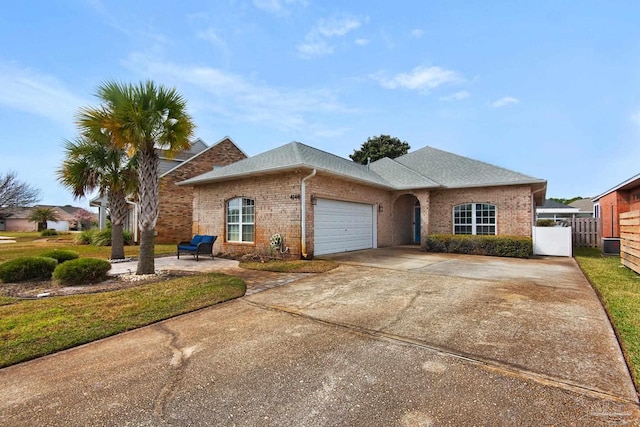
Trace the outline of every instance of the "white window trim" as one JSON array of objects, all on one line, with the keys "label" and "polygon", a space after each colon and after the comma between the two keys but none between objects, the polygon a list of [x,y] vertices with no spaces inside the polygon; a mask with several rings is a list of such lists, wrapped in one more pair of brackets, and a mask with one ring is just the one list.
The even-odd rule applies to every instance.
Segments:
[{"label": "white window trim", "polygon": [[[225,227],[226,241],[230,243],[241,244],[253,244],[255,240],[255,200],[248,197],[235,197],[226,201],[225,222]],[[229,223],[229,204],[236,200],[240,200],[240,206],[238,222]],[[251,200],[253,203],[253,222],[243,222],[243,214],[242,212],[245,199],[246,200]],[[253,239],[250,241],[243,241],[243,225],[253,225]],[[234,225],[238,225],[238,240],[229,240],[229,224]]]},{"label": "white window trim", "polygon": [[495,234],[488,234],[491,235],[498,235],[498,210],[497,205],[492,203],[482,202],[470,202],[468,203],[461,203],[453,206],[451,211],[452,217],[452,234],[457,235],[465,235],[463,234],[456,234],[455,231],[456,225],[463,226],[468,226],[469,224],[456,224],[455,213],[456,208],[460,206],[472,205],[472,221],[471,225],[472,229],[472,235],[477,235],[477,225],[482,226],[487,224],[477,224],[476,219],[476,205],[490,205],[494,207],[495,211],[495,224],[488,224],[495,227]]}]

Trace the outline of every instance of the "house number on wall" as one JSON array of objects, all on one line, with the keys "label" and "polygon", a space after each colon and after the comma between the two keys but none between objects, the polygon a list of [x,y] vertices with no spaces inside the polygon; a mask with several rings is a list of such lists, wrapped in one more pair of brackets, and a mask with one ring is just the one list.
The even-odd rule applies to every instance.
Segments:
[{"label": "house number on wall", "polygon": [[290,199],[293,200],[299,200],[301,198],[300,194],[292,194],[291,196],[290,194]]}]

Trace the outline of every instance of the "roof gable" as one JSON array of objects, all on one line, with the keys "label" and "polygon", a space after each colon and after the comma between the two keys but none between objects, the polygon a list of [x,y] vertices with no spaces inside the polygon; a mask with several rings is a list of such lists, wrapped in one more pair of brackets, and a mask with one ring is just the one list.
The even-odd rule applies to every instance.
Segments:
[{"label": "roof gable", "polygon": [[171,163],[168,160],[164,168],[160,167],[159,177],[161,177],[168,174],[178,168],[222,143],[226,141],[230,143],[241,153],[247,158],[246,152],[245,154],[229,136],[225,136],[210,146],[207,146],[203,140],[199,138],[196,139],[188,152],[192,154],[180,161]]},{"label": "roof gable", "polygon": [[254,174],[265,174],[294,169],[303,167],[316,169],[323,172],[349,179],[361,181],[374,185],[393,188],[393,185],[365,166],[298,142],[293,142],[259,154],[213,170],[199,176],[183,181],[180,185],[190,185],[242,177]]}]

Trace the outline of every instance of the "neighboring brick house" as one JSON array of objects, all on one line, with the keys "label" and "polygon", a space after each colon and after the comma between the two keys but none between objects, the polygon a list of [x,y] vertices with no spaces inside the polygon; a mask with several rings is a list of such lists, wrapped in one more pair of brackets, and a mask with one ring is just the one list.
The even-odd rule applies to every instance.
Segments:
[{"label": "neighboring brick house", "polygon": [[640,210],[640,173],[601,194],[593,198],[594,206],[594,216],[600,219],[601,229],[601,238],[620,238],[619,217],[621,213]]},{"label": "neighboring brick house", "polygon": [[432,233],[459,234],[489,234],[531,236],[536,206],[544,202],[547,182],[488,164],[429,147],[412,152],[394,160],[385,158],[365,166],[297,142],[288,144],[184,181],[180,185],[194,188],[193,233],[218,235],[215,251],[234,254],[253,253],[270,254],[275,250],[270,243],[275,234],[284,240],[281,249],[296,259],[353,250],[418,243]]},{"label": "neighboring brick house", "polygon": [[[228,137],[224,137],[209,147],[199,138],[194,141],[189,149],[177,154],[173,157],[167,157],[161,150],[159,169],[159,212],[156,227],[156,243],[174,243],[191,238],[191,234],[193,211],[193,192],[191,188],[177,186],[176,183],[204,173],[218,167],[230,164],[246,158],[246,154]],[[126,223],[125,228],[133,232],[135,237],[135,204],[132,200],[129,218]],[[106,217],[105,200],[97,198],[92,201],[92,205],[101,207],[102,227],[106,224]]]}]

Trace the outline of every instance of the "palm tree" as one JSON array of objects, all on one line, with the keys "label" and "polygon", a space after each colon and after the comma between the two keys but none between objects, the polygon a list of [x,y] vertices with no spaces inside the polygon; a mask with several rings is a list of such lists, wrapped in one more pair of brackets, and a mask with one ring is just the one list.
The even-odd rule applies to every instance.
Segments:
[{"label": "palm tree", "polygon": [[37,223],[37,227],[38,231],[46,229],[48,221],[59,221],[59,217],[57,212],[53,208],[47,207],[36,207],[33,211],[29,218],[30,221]]},{"label": "palm tree", "polygon": [[90,132],[86,132],[74,141],[64,141],[66,155],[61,168],[57,171],[58,181],[71,190],[75,198],[85,197],[97,189],[100,197],[107,197],[111,222],[111,259],[121,259],[125,257],[124,250],[123,227],[128,214],[126,196],[136,193],[137,185],[135,166],[135,159],[129,159],[125,151],[114,147],[108,135],[101,132],[93,133],[93,137],[89,136]]},{"label": "palm tree", "polygon": [[104,102],[100,109],[83,109],[79,117],[79,125],[92,130],[100,129],[108,131],[115,147],[126,150],[130,156],[136,155],[138,159],[139,209],[139,225],[141,240],[137,274],[151,274],[155,273],[154,262],[154,250],[155,228],[158,215],[158,170],[159,158],[157,149],[165,150],[168,155],[177,153],[190,147],[190,141],[195,125],[186,111],[186,100],[173,89],[155,85],[151,80],[135,85],[109,81],[98,87],[97,96]]}]

